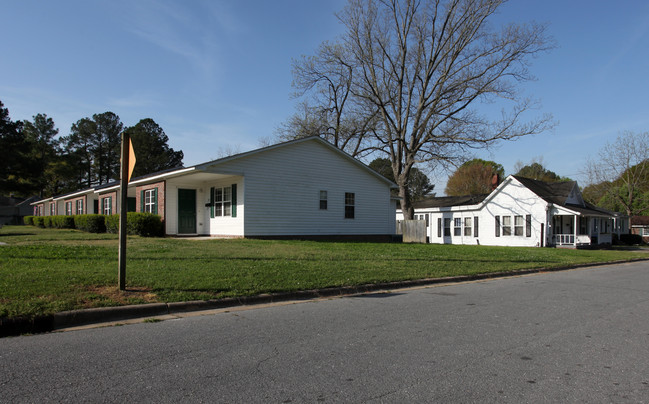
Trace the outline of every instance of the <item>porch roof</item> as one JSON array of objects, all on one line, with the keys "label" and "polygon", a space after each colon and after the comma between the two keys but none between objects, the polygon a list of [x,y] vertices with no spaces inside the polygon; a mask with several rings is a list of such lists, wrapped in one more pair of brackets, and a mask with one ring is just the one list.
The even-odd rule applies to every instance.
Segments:
[{"label": "porch roof", "polygon": [[560,205],[560,206],[577,214],[581,216],[604,217],[615,217],[614,213],[594,206],[590,204],[586,203],[586,207],[578,205],[570,204],[564,204]]}]

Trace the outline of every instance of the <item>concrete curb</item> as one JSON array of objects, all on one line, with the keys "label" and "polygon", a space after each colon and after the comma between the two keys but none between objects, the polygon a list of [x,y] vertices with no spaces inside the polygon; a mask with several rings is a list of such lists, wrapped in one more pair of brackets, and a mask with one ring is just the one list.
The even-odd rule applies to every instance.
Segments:
[{"label": "concrete curb", "polygon": [[42,333],[70,327],[99,323],[198,311],[281,302],[296,300],[310,300],[327,297],[340,296],[352,296],[372,292],[407,288],[446,283],[452,283],[499,278],[524,275],[545,272],[552,272],[589,267],[611,265],[649,260],[645,258],[633,259],[602,263],[594,263],[564,266],[552,268],[543,268],[439,278],[433,278],[342,287],[327,288],[323,289],[276,293],[201,301],[173,302],[97,308],[66,311],[44,316],[40,316],[33,318],[19,317],[13,318],[0,318],[0,337],[34,333]]}]

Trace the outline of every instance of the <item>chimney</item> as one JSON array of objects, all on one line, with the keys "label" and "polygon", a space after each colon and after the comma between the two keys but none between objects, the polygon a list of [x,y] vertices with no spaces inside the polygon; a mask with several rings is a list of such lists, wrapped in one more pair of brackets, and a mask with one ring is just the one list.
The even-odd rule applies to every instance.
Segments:
[{"label": "chimney", "polygon": [[496,189],[498,186],[500,182],[499,174],[498,173],[494,173],[496,174],[493,174],[491,182],[491,189],[492,191]]}]

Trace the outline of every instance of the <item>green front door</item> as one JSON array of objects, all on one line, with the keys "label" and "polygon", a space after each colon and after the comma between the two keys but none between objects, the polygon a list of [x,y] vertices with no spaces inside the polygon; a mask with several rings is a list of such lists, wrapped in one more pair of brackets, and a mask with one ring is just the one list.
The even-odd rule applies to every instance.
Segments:
[{"label": "green front door", "polygon": [[196,234],[196,190],[190,189],[178,189],[178,234]]}]

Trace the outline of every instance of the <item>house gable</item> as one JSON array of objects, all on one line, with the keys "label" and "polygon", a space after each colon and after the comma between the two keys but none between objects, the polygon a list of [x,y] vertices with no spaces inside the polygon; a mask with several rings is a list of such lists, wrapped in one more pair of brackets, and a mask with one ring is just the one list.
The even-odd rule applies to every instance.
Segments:
[{"label": "house gable", "polygon": [[246,236],[313,235],[393,234],[395,212],[390,193],[391,182],[351,157],[318,138],[310,138],[303,140],[284,143],[279,146],[266,148],[211,162],[196,168],[202,172],[215,174],[227,173],[243,176],[244,191],[242,196],[245,207],[244,227]]},{"label": "house gable", "polygon": [[312,142],[318,143],[328,149],[335,154],[359,168],[365,171],[374,177],[387,184],[392,188],[399,188],[396,184],[376,172],[360,161],[354,158],[345,152],[337,148],[330,143],[317,136],[313,136],[305,138],[299,139],[277,144],[247,152],[242,153],[216,160],[196,165],[194,169],[199,170],[213,171],[219,167],[235,160],[248,158],[254,156],[271,152],[277,149],[289,147],[303,143]]}]

